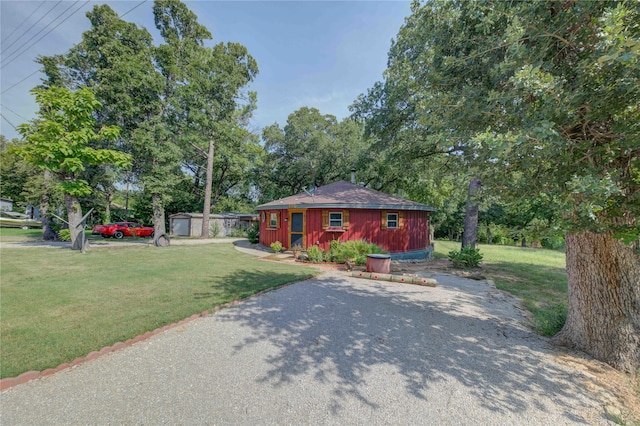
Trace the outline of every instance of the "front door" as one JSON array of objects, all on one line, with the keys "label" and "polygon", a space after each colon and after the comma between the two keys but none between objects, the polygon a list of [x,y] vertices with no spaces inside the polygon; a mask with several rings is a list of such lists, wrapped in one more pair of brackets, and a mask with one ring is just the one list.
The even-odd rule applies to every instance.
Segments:
[{"label": "front door", "polygon": [[297,246],[304,248],[304,233],[305,229],[304,222],[304,212],[291,212],[289,220],[290,226],[290,244],[289,248]]}]

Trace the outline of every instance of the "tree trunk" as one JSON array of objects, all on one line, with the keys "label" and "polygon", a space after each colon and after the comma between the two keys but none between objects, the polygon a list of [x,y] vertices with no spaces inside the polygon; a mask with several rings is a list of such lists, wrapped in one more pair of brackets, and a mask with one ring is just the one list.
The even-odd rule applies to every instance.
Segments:
[{"label": "tree trunk", "polygon": [[469,185],[468,196],[466,207],[462,244],[462,248],[469,246],[475,248],[477,237],[478,219],[479,201],[479,197],[478,197],[481,186],[481,181],[477,178],[472,178]]},{"label": "tree trunk", "polygon": [[523,235],[521,242],[521,247],[526,247],[527,245],[526,236]]},{"label": "tree trunk", "polygon": [[201,233],[201,238],[210,238],[210,229],[209,218],[211,207],[211,199],[213,175],[213,167],[215,142],[212,137],[209,142],[209,147],[207,157],[206,179],[204,199],[202,224]]},{"label": "tree trunk", "polygon": [[51,191],[51,184],[52,174],[50,170],[45,170],[44,173],[43,193],[40,202],[40,211],[43,233],[43,240],[48,241],[56,240],[57,236],[56,232],[52,229],[51,224],[52,220],[49,214]]},{"label": "tree trunk", "polygon": [[579,349],[621,370],[634,374],[640,366],[640,256],[631,249],[613,237],[611,233],[597,234],[587,231],[566,236],[566,259],[568,279],[568,302],[567,317],[564,327],[553,339],[554,343]]},{"label": "tree trunk", "polygon": [[158,247],[163,247],[168,246],[170,242],[169,238],[166,234],[165,219],[164,202],[160,194],[153,194],[152,197],[153,219],[154,227],[154,245]]},{"label": "tree trunk", "polygon": [[106,194],[107,202],[105,208],[104,223],[110,223],[111,221],[111,217],[110,204],[112,203],[113,199],[113,194],[109,192]]},{"label": "tree trunk", "polygon": [[487,226],[487,242],[490,246],[492,243],[492,238],[490,226]]},{"label": "tree trunk", "polygon": [[82,209],[76,197],[68,194],[64,194],[65,205],[67,210],[67,219],[71,237],[72,250],[81,250],[84,237],[84,231],[83,227],[78,227],[82,218]]},{"label": "tree trunk", "polygon": [[162,199],[159,194],[153,194],[152,197],[153,219],[154,231],[155,235],[166,234],[164,206]]}]

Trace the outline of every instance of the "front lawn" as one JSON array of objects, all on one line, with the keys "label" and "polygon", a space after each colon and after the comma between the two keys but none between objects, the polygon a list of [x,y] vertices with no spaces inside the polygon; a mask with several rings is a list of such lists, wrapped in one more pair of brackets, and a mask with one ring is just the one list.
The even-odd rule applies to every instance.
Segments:
[{"label": "front lawn", "polygon": [[43,233],[42,229],[32,229],[10,228],[0,227],[0,242],[25,242],[42,241],[42,237]]},{"label": "front lawn", "polygon": [[[481,273],[495,282],[497,288],[509,292],[522,300],[523,304],[532,314],[532,327],[541,334],[550,336],[556,333],[563,324],[566,313],[567,291],[567,279],[565,263],[565,254],[559,251],[535,248],[481,244],[476,246],[484,257],[479,269]],[[435,244],[435,257],[446,257],[451,250],[460,250],[460,242],[437,240]]]},{"label": "front lawn", "polygon": [[2,359],[0,377],[13,377],[30,370],[45,370],[109,346],[236,299],[245,298],[265,289],[304,279],[317,273],[315,269],[257,260],[234,249],[231,244],[209,244],[189,246],[173,246],[161,249],[150,246],[139,246],[93,249],[84,254],[66,249],[3,249],[0,262],[2,284],[0,288],[0,350]]}]

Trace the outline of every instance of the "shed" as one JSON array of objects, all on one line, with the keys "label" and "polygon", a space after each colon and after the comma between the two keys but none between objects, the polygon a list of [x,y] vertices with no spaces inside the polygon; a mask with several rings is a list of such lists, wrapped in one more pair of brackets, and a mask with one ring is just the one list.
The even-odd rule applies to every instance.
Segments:
[{"label": "shed", "polygon": [[[210,232],[212,237],[225,237],[231,234],[233,229],[244,228],[250,227],[252,223],[258,221],[258,215],[254,214],[234,213],[223,213],[219,214],[210,214]],[[203,215],[202,213],[177,213],[170,216],[170,233],[174,236],[200,236],[201,232]]]},{"label": "shed", "polygon": [[256,208],[260,213],[260,245],[267,246],[276,241],[280,241],[285,247],[290,248],[298,245],[305,249],[316,244],[324,250],[328,249],[332,240],[342,241],[363,239],[380,246],[389,252],[394,259],[407,259],[428,257],[432,250],[429,228],[429,213],[435,211],[433,207],[387,194],[345,181],[339,181],[310,191],[260,205]]},{"label": "shed", "polygon": [[13,211],[13,200],[8,198],[0,197],[0,211]]}]

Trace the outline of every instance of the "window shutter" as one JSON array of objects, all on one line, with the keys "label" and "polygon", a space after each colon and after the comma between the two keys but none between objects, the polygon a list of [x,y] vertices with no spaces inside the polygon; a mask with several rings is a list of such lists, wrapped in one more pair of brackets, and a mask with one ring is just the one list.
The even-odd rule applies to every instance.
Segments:
[{"label": "window shutter", "polygon": [[387,211],[381,211],[381,229],[387,229]]},{"label": "window shutter", "polygon": [[322,229],[328,229],[329,225],[329,214],[328,210],[323,210],[322,213]]},{"label": "window shutter", "polygon": [[347,229],[349,229],[349,210],[345,210],[342,212],[343,220],[343,224],[342,228],[346,230]]},{"label": "window shutter", "polygon": [[398,214],[398,228],[401,229],[404,227],[404,213],[403,211],[399,211]]},{"label": "window shutter", "polygon": [[276,212],[276,229],[279,229],[280,227],[281,222],[280,221],[280,211]]}]

